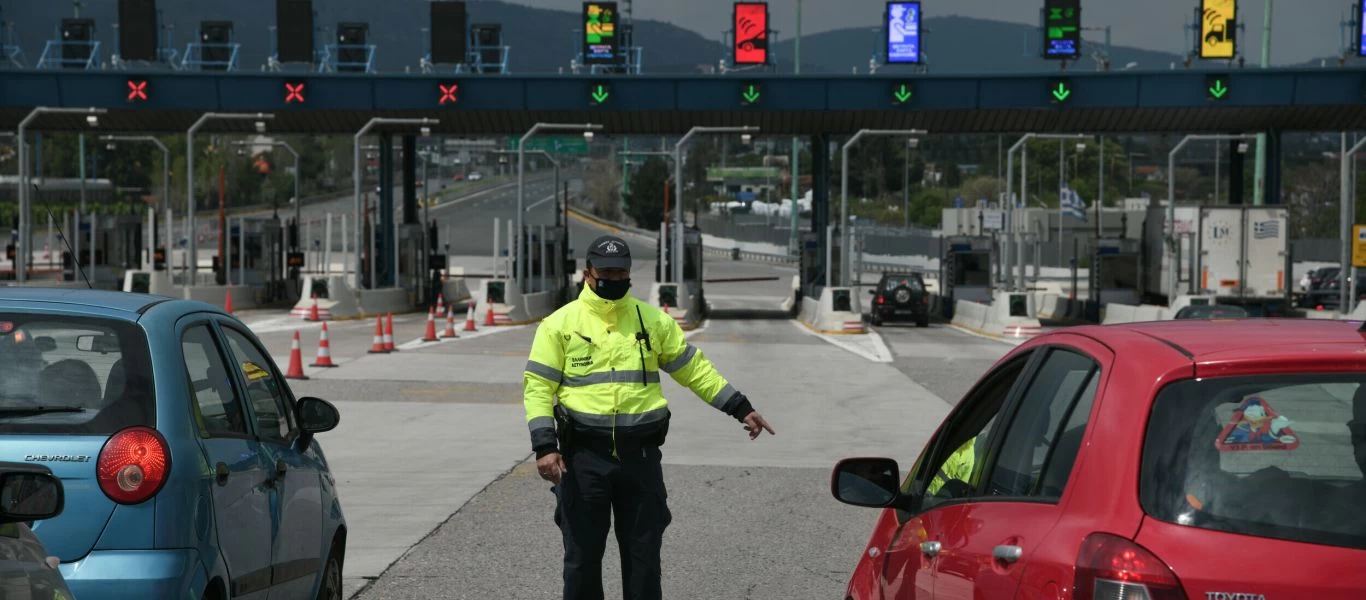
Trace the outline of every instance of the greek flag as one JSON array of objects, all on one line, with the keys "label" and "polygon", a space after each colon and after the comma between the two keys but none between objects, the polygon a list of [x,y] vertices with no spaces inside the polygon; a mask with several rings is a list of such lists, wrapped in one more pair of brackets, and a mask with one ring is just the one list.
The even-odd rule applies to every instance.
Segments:
[{"label": "greek flag", "polygon": [[1083,221],[1087,221],[1086,210],[1086,203],[1075,190],[1065,187],[1061,189],[1060,202],[1060,213],[1069,215],[1076,219]]},{"label": "greek flag", "polygon": [[1254,239],[1273,239],[1279,237],[1279,221],[1275,220],[1263,221],[1254,222]]}]

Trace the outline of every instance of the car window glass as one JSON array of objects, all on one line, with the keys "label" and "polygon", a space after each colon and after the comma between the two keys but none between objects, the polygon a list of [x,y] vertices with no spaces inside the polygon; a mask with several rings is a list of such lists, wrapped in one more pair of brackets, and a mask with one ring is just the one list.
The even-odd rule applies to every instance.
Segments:
[{"label": "car window glass", "polygon": [[[1091,359],[1071,351],[1056,349],[1050,351],[1023,395],[1016,415],[1006,432],[1005,440],[990,478],[988,495],[1017,497],[1038,496],[1053,498],[1060,497],[1075,458],[1095,394],[1099,370]],[[1045,485],[1045,468],[1052,472]]]},{"label": "car window glass", "polygon": [[182,339],[182,349],[192,396],[196,400],[193,408],[198,428],[202,436],[209,437],[216,435],[246,435],[247,429],[243,410],[231,381],[231,376],[207,325],[197,325],[187,329]]},{"label": "car window glass", "polygon": [[944,428],[941,439],[936,442],[936,457],[917,472],[917,485],[923,485],[924,495],[920,508],[926,510],[947,501],[973,496],[985,467],[986,446],[999,420],[999,416],[1012,387],[1023,371],[1027,361],[1027,355],[1019,357],[990,374],[985,382],[965,400],[964,408],[955,413],[954,421]]},{"label": "car window glass", "polygon": [[287,397],[273,364],[257,347],[238,331],[225,327],[223,329],[237,367],[247,387],[247,395],[255,415],[258,435],[263,439],[282,441],[288,438],[292,423],[289,414]]}]

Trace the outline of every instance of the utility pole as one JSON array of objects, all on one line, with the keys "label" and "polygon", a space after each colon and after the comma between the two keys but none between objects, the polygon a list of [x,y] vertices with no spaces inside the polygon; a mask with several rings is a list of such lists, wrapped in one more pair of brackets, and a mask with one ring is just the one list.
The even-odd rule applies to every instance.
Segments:
[{"label": "utility pole", "polygon": [[[1256,134],[1254,193],[1253,205],[1264,205],[1266,166],[1266,152],[1267,134],[1263,131]],[[1264,69],[1269,68],[1270,48],[1272,25],[1272,0],[1264,0],[1264,15],[1260,61],[1260,67]]]},{"label": "utility pole", "polygon": [[[799,168],[799,140],[798,136],[793,136],[791,145],[790,172],[791,203],[790,208],[790,251],[795,256],[800,256],[799,225],[799,216],[800,212],[798,198],[800,189],[798,180]],[[796,34],[794,40],[794,75],[800,75],[800,49],[802,0],[797,0],[796,23]]]}]

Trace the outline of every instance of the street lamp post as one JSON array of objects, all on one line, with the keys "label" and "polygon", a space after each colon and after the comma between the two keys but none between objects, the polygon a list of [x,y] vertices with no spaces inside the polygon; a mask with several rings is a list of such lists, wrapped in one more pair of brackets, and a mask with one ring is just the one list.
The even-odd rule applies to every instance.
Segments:
[{"label": "street lamp post", "polygon": [[30,124],[41,115],[50,114],[87,114],[87,123],[93,127],[98,125],[98,115],[105,114],[107,110],[98,108],[57,108],[40,106],[35,108],[19,123],[16,133],[19,147],[18,156],[19,182],[18,181],[19,235],[15,258],[16,282],[21,284],[27,281],[27,268],[31,252],[30,223],[31,202],[29,198],[28,167],[28,158],[26,148],[26,130]]},{"label": "street lamp post", "polygon": [[[363,267],[362,258],[363,215],[361,205],[362,166],[360,154],[361,148],[361,139],[375,127],[381,125],[407,125],[428,126],[438,124],[439,120],[427,118],[392,118],[376,117],[371,119],[353,136],[353,193],[355,222],[354,227],[354,239],[356,240],[355,279],[356,287],[360,288]],[[395,272],[395,283],[399,280]],[[372,286],[376,283],[371,281]]]},{"label": "street lamp post", "polygon": [[841,175],[841,219],[839,227],[841,238],[841,268],[840,279],[842,288],[849,286],[851,281],[852,255],[850,248],[851,239],[849,233],[848,196],[848,176],[849,154],[851,147],[855,144],[864,136],[910,136],[927,135],[927,131],[914,129],[904,130],[885,130],[861,129],[842,146]]},{"label": "street lamp post", "polygon": [[194,147],[194,134],[210,120],[252,120],[258,122],[257,131],[264,129],[263,121],[273,119],[275,115],[266,113],[214,113],[210,112],[202,115],[188,130],[186,139],[187,155],[187,206],[186,219],[189,231],[188,240],[188,271],[183,282],[183,287],[187,296],[189,289],[197,280],[198,254],[197,236],[195,230],[196,203],[194,193],[195,172],[194,167],[195,154]]},{"label": "street lamp post", "polygon": [[[1007,242],[1003,249],[1003,271],[1006,275],[1004,279],[1008,289],[1024,289],[1024,237],[1019,235],[1017,248],[1016,224],[1014,216],[1014,189],[1013,172],[1015,151],[1021,151],[1021,176],[1020,181],[1021,199],[1027,197],[1027,142],[1031,139],[1085,139],[1083,134],[1048,134],[1026,133],[1007,151],[1007,163],[1006,178],[1007,188],[1005,201],[1006,207],[1006,220]],[[1015,261],[1019,264],[1012,266],[1012,253],[1016,254]],[[1018,267],[1018,272],[1012,274],[1016,267]]]},{"label": "street lamp post", "polygon": [[[1174,303],[1177,293],[1178,276],[1179,266],[1175,262],[1178,245],[1176,234],[1175,211],[1175,160],[1178,153],[1190,142],[1204,140],[1220,141],[1239,140],[1256,140],[1258,136],[1251,134],[1217,134],[1215,135],[1186,135],[1169,153],[1167,178],[1168,190],[1165,233],[1167,240],[1170,265],[1168,277],[1169,288],[1168,293],[1168,306]],[[1240,289],[1245,283],[1240,281]]]},{"label": "street lamp post", "polygon": [[[682,152],[683,148],[693,135],[704,133],[734,133],[751,134],[759,131],[759,127],[751,126],[739,126],[717,127],[695,126],[688,131],[675,145],[673,155],[675,174],[675,224],[676,230],[673,235],[672,254],[672,263],[667,265],[671,268],[673,282],[681,283],[683,279],[685,262],[682,255],[684,250],[683,239],[684,206],[682,176]],[[660,273],[668,273],[671,271],[662,269]],[[669,253],[660,252],[665,256]]]},{"label": "street lamp post", "polygon": [[524,184],[525,142],[540,131],[573,131],[582,132],[587,138],[591,138],[593,132],[602,130],[602,124],[579,124],[537,123],[519,139],[517,147],[518,161],[517,184],[517,209],[515,217],[515,223],[516,231],[513,239],[508,240],[514,249],[512,256],[515,258],[514,277],[514,283],[520,293],[525,273],[525,258],[522,252],[524,233]]}]

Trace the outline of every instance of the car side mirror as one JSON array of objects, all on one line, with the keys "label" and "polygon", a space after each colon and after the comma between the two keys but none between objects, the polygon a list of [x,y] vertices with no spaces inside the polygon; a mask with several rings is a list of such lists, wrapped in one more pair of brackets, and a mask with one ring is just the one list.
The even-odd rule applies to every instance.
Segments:
[{"label": "car side mirror", "polygon": [[850,458],[839,462],[832,473],[831,491],[836,499],[847,504],[864,507],[882,508],[895,505],[901,497],[899,467],[895,460],[887,458]]},{"label": "car side mirror", "polygon": [[876,295],[876,291],[875,289],[871,289],[867,291],[869,295]]},{"label": "car side mirror", "polygon": [[297,402],[296,411],[297,420],[302,431],[309,434],[323,433],[334,429],[339,424],[340,416],[338,409],[327,401],[314,397],[304,397]]},{"label": "car side mirror", "polygon": [[41,470],[32,469],[14,470],[0,470],[0,523],[10,523],[36,521],[53,518],[61,513],[64,507],[64,492],[62,482],[45,469]]}]

